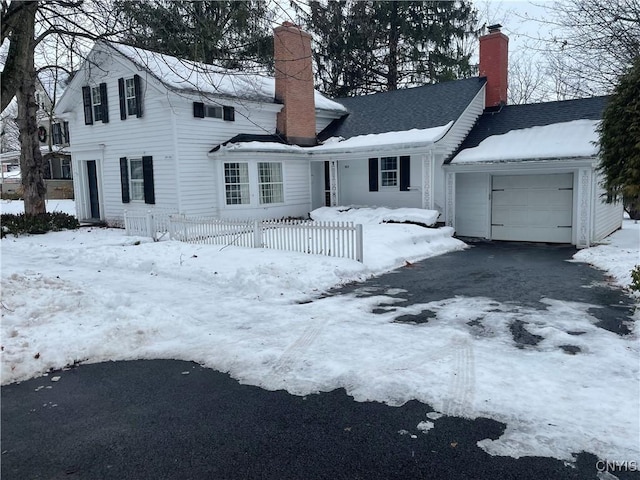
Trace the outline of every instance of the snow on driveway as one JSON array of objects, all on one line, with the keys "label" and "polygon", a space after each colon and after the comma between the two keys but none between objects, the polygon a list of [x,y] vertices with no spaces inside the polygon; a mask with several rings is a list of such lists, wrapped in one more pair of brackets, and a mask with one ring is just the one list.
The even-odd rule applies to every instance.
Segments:
[{"label": "snow on driveway", "polygon": [[[18,381],[78,362],[167,358],[193,361],[230,374],[241,382],[303,395],[343,387],[358,401],[375,400],[398,406],[412,398],[427,403],[445,415],[492,418],[507,423],[506,433],[498,440],[483,440],[478,444],[491,454],[515,456],[539,455],[571,460],[581,449],[610,460],[628,461],[640,459],[638,405],[640,390],[637,327],[625,338],[596,327],[588,305],[546,299],[547,310],[519,308],[487,298],[453,298],[428,304],[404,306],[394,297],[383,295],[359,298],[354,295],[321,297],[332,286],[360,280],[417,259],[465,248],[463,243],[451,238],[451,229],[427,229],[413,225],[366,223],[365,230],[365,265],[350,260],[266,250],[150,241],[125,235],[122,230],[96,228],[2,239],[2,384]],[[579,252],[578,256],[594,254],[605,266],[630,269],[640,246],[638,225],[625,221],[625,228],[611,237],[609,245]],[[508,327],[514,318],[526,318],[532,333],[544,334],[545,340],[534,348],[517,348]],[[437,316],[421,326],[395,323],[397,317],[429,309]],[[571,356],[557,347],[569,341],[582,352]],[[371,313],[381,303],[394,304],[396,310],[381,314]],[[468,322],[482,316],[485,330],[478,332]],[[377,217],[363,210],[363,219]],[[427,434],[429,430],[416,427],[416,433]],[[621,246],[632,243],[625,255]]]}]

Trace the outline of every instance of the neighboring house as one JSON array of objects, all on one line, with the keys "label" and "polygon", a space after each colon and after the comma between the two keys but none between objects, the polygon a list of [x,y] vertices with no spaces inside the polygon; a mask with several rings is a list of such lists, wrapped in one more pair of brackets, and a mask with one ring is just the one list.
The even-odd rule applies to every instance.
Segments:
[{"label": "neighboring house", "polygon": [[46,71],[40,73],[36,85],[35,99],[38,106],[37,114],[38,122],[38,138],[40,143],[44,166],[44,177],[47,190],[47,199],[73,198],[73,188],[71,158],[69,151],[70,136],[68,122],[56,117],[53,111],[55,107],[56,100],[62,96],[64,89],[64,81]]},{"label": "neighboring house", "polygon": [[[524,106],[506,106],[508,39],[495,26],[480,41],[480,77],[352,98],[329,100],[313,90],[310,37],[288,22],[274,30],[275,78],[228,71],[130,47],[104,42],[97,44],[59,102],[55,114],[68,121],[74,138],[71,145],[78,215],[81,220],[98,219],[120,223],[125,210],[138,208],[231,218],[275,218],[305,215],[322,205],[361,205],[437,209],[443,222],[454,227],[459,235],[495,239],[572,243],[585,247],[621,226],[622,205],[603,205],[599,196],[596,149],[591,143],[605,98]],[[562,150],[547,140],[565,127],[572,140]],[[550,146],[543,154],[534,149],[546,143]],[[508,140],[531,129],[535,133]]]}]

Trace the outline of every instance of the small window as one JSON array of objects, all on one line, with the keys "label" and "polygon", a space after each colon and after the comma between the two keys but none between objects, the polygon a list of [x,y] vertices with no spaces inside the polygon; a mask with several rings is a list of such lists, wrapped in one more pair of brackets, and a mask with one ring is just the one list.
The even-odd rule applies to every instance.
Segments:
[{"label": "small window", "polygon": [[143,164],[141,158],[134,158],[129,161],[129,184],[130,200],[145,200],[144,191],[144,183]]},{"label": "small window", "polygon": [[63,179],[72,179],[71,159],[62,159],[61,162],[61,175]]},{"label": "small window", "polygon": [[94,121],[100,121],[103,119],[102,114],[102,100],[101,96],[100,87],[91,87],[91,99],[93,110],[93,117]]},{"label": "small window", "polygon": [[382,157],[380,160],[380,185],[383,187],[396,187],[398,184],[398,166],[397,157]]},{"label": "small window", "polygon": [[248,163],[243,163],[236,162],[232,163],[225,163],[224,167],[226,205],[233,205],[250,204],[250,198]]},{"label": "small window", "polygon": [[128,115],[137,115],[137,99],[136,95],[134,78],[129,78],[125,80],[125,95]]},{"label": "small window", "polygon": [[282,164],[278,162],[258,162],[259,185],[260,199],[260,204],[284,203],[283,185]]},{"label": "small window", "polygon": [[206,105],[205,108],[205,116],[211,118],[222,118],[222,107],[218,106],[214,106]]}]

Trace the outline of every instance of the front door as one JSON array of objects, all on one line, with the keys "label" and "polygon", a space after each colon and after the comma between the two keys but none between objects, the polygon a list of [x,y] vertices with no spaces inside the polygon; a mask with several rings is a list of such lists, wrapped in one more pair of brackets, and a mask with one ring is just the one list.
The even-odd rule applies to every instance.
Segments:
[{"label": "front door", "polygon": [[100,219],[100,213],[99,200],[96,161],[92,160],[93,161],[87,161],[87,166],[88,184],[89,196],[91,219]]}]

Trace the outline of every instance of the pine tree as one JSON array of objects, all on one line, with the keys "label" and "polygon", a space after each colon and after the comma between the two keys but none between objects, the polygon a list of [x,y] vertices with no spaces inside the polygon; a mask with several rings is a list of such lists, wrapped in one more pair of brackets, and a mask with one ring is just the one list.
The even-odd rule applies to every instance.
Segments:
[{"label": "pine tree", "polygon": [[454,79],[469,76],[472,72],[469,52],[465,52],[461,45],[469,37],[477,34],[472,27],[475,23],[476,13],[468,1],[426,1],[388,2],[343,0],[343,1],[310,2],[310,12],[305,18],[306,27],[316,38],[315,59],[318,66],[317,82],[320,89],[331,96],[352,96]]},{"label": "pine tree", "polygon": [[626,73],[621,76],[612,97],[605,110],[599,130],[601,163],[599,167],[605,178],[603,185],[606,191],[606,199],[608,203],[623,200],[626,209],[632,219],[640,219],[640,57],[637,57]]},{"label": "pine tree", "polygon": [[232,68],[239,68],[247,60],[268,64],[272,62],[273,50],[270,26],[270,15],[265,2],[255,0],[245,1],[218,1],[214,2],[192,1],[177,2],[166,0],[158,0],[146,2],[123,1],[116,1],[116,8],[128,24],[128,33],[123,37],[123,41],[132,45],[185,59]]}]

